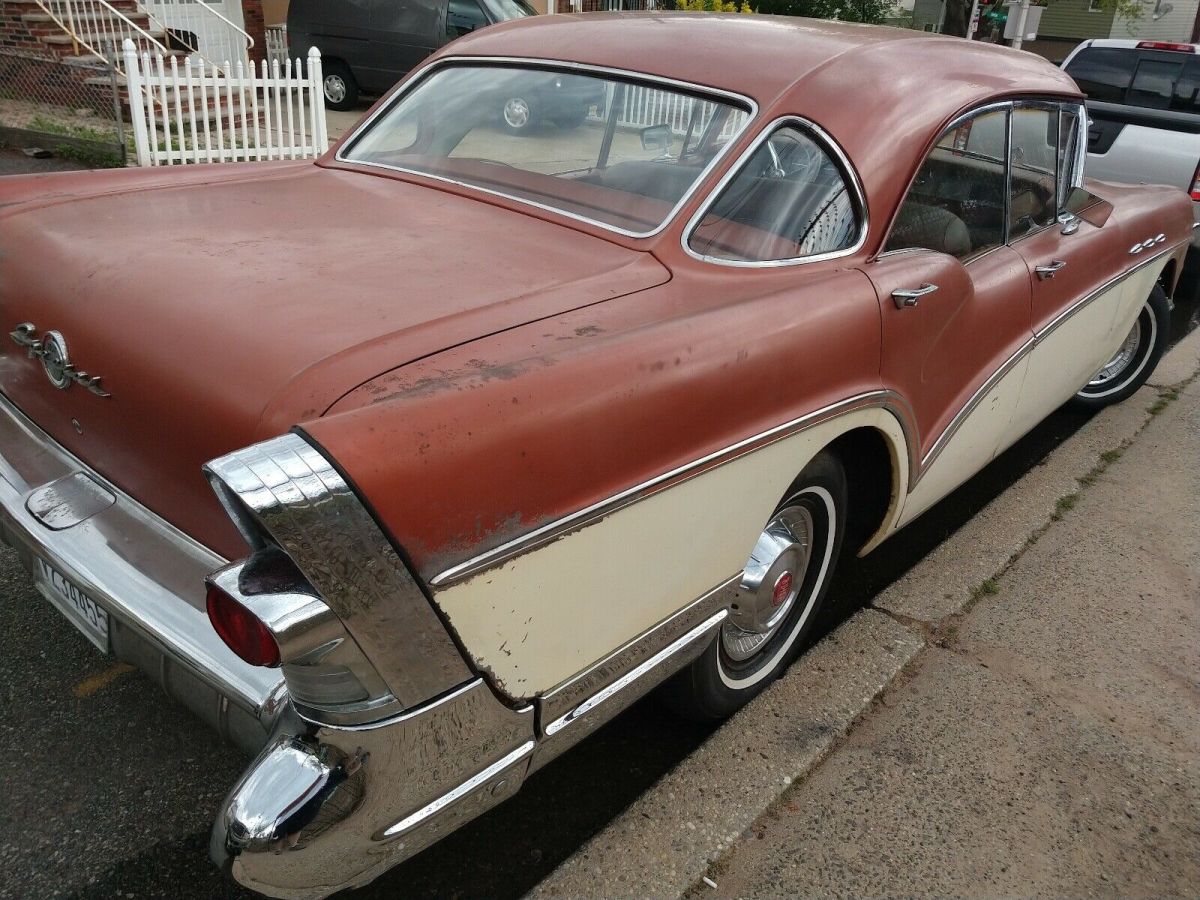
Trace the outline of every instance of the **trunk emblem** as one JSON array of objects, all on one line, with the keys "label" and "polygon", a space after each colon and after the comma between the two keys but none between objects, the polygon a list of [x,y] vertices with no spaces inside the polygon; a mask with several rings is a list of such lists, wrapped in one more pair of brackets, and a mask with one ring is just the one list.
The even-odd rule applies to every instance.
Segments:
[{"label": "trunk emblem", "polygon": [[75,368],[69,358],[66,340],[60,332],[52,330],[43,333],[40,339],[36,337],[37,330],[33,323],[26,322],[17,326],[10,334],[15,343],[26,349],[30,358],[40,358],[47,377],[56,388],[65,390],[74,382],[100,397],[112,396],[100,386],[101,378]]}]

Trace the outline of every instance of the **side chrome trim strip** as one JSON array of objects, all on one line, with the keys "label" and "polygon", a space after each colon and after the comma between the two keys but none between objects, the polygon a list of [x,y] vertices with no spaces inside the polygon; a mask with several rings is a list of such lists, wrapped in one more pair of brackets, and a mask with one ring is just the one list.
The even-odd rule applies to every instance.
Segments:
[{"label": "side chrome trim strip", "polygon": [[[807,118],[787,114],[767,124],[729,168],[688,221],[681,235],[681,246],[686,254],[700,261],[717,265],[745,268],[768,268],[792,266],[819,262],[854,255],[865,245],[870,223],[868,206],[858,173],[838,143],[821,127]],[[852,198],[859,220],[858,236],[852,246],[843,250],[807,256],[761,261],[733,260],[705,255],[693,250],[690,243],[694,231],[731,181],[741,174],[750,159],[777,130],[793,124],[814,136],[817,144],[829,153],[841,170],[852,191]]]},{"label": "side chrome trim strip", "polygon": [[467,796],[499,774],[512,766],[531,753],[535,746],[535,740],[528,740],[450,791],[439,797],[420,809],[385,829],[379,840],[394,838],[417,827],[443,810]]},{"label": "side chrome trim strip", "polygon": [[[656,236],[667,228],[738,141],[749,132],[758,119],[759,106],[752,98],[732,92],[634,71],[553,59],[492,56],[448,56],[437,60],[420,71],[387,102],[361,123],[344,141],[334,158],[338,162],[410,174],[523,204],[628,237],[642,239]],[[718,151],[659,225],[649,231],[636,232],[565,210],[560,208],[456,179],[402,167],[347,158],[346,154],[376,119],[390,111],[401,99],[433,73],[442,67],[463,64],[510,66],[517,65],[535,68],[572,71],[584,74],[607,75],[627,81],[647,83],[724,101],[748,112],[746,122]]]},{"label": "side chrome trim strip", "polygon": [[1040,330],[1035,333],[1035,341],[1041,341],[1100,295],[1140,269],[1187,245],[1189,241],[1181,241],[1139,261],[1078,300],[1060,313]]},{"label": "side chrome trim strip", "polygon": [[657,653],[597,693],[593,695],[570,712],[546,726],[545,730],[546,736],[552,736],[587,714],[614,695],[649,672],[663,662],[710,632],[728,617],[728,609],[723,609],[718,612],[677,639]]},{"label": "side chrome trim strip", "polygon": [[804,415],[747,438],[629,488],[621,492],[554,521],[439,573],[430,580],[431,585],[440,587],[468,576],[556,538],[564,531],[576,529],[664,489],[672,484],[697,475],[842,414],[858,409],[877,407],[888,409],[896,416],[905,435],[909,457],[910,479],[915,470],[918,437],[911,408],[904,398],[891,390],[878,390],[859,394]]},{"label": "side chrome trim strip", "polygon": [[1036,339],[1032,336],[1023,344],[981,385],[938,437],[926,455],[922,458],[918,477],[910,483],[910,492],[919,478],[926,472],[971,413],[1003,377],[1013,369],[1035,345]]},{"label": "side chrome trim strip", "polygon": [[738,572],[705,593],[688,605],[653,626],[587,668],[539,696],[539,716],[542,723],[562,718],[608,684],[659,652],[679,635],[688,631],[720,610],[728,607],[732,593],[741,581],[742,573]]}]

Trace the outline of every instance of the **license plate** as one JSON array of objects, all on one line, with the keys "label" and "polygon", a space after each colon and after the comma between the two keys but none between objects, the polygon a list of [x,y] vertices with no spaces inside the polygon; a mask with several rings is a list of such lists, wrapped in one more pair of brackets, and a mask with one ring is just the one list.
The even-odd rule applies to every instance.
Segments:
[{"label": "license plate", "polygon": [[105,653],[109,652],[109,619],[107,611],[56,569],[40,557],[35,557],[35,581],[42,594],[57,608],[95,645]]}]

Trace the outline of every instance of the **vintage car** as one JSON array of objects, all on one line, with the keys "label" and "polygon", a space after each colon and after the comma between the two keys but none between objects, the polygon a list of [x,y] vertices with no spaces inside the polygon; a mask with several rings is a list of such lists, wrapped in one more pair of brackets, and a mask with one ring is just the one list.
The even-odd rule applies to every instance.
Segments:
[{"label": "vintage car", "polygon": [[[0,183],[0,304],[11,336],[0,360],[0,500],[3,530],[44,595],[102,650],[140,664],[176,698],[257,756],[216,815],[212,855],[240,884],[280,897],[319,897],[366,882],[517,791],[526,777],[656,685],[692,716],[724,717],[763,689],[798,654],[836,565],[873,550],[1070,398],[1095,408],[1128,397],[1148,377],[1164,347],[1169,301],[1192,230],[1191,202],[1179,189],[1086,182],[1082,96],[1068,76],[1037,56],[917,32],[800,20],[655,14],[534,17],[471,34],[430,58],[321,160],[28,177]],[[567,86],[595,81],[606,99],[580,126],[517,139],[497,124],[491,97],[550,74]]]}]

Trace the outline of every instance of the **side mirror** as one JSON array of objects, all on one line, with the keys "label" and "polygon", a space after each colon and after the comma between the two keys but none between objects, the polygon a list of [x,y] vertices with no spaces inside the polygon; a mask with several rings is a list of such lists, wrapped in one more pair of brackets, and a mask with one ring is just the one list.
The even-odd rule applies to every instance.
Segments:
[{"label": "side mirror", "polygon": [[640,135],[642,148],[647,151],[658,150],[660,158],[667,156],[673,140],[673,136],[669,124],[659,124],[642,129]]}]

